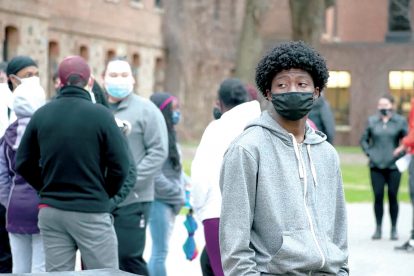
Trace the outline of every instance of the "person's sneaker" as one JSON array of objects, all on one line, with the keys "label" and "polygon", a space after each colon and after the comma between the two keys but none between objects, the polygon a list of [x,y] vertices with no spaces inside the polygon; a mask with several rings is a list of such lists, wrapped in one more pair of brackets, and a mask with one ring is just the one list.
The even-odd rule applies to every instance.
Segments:
[{"label": "person's sneaker", "polygon": [[397,246],[396,245],[395,250],[401,250],[410,252],[414,252],[414,240],[410,240],[412,239],[409,240],[402,245],[401,246]]},{"label": "person's sneaker", "polygon": [[382,234],[381,231],[381,226],[377,226],[376,229],[376,230],[373,236],[372,237],[373,240],[376,240],[381,239]]},{"label": "person's sneaker", "polygon": [[392,227],[391,230],[390,239],[393,240],[398,240],[398,235],[396,227]]}]

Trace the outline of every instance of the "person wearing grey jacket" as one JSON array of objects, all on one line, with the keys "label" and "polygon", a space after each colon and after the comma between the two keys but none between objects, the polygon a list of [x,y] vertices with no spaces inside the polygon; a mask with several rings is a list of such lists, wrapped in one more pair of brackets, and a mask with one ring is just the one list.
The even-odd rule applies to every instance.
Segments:
[{"label": "person wearing grey jacket", "polygon": [[328,73],[325,62],[319,54],[303,42],[290,42],[279,45],[261,59],[256,70],[256,84],[268,101],[272,103],[260,117],[248,125],[243,133],[233,141],[225,155],[221,171],[220,182],[222,193],[222,207],[220,225],[220,248],[225,276],[261,275],[349,275],[348,264],[347,223],[345,202],[338,156],[335,150],[326,140],[326,135],[309,127],[306,122],[307,116],[315,100],[327,83]]},{"label": "person wearing grey jacket", "polygon": [[158,108],[150,101],[132,93],[134,82],[130,65],[125,60],[113,60],[107,64],[104,80],[105,89],[108,94],[108,102],[116,118],[129,123],[131,129],[127,139],[136,166],[137,176],[134,187],[125,199],[119,203],[113,212],[115,230],[118,238],[119,250],[119,265],[121,270],[140,275],[149,275],[147,266],[143,256],[146,238],[146,229],[152,202],[154,198],[154,179],[161,169],[168,155],[168,135],[164,117]]}]

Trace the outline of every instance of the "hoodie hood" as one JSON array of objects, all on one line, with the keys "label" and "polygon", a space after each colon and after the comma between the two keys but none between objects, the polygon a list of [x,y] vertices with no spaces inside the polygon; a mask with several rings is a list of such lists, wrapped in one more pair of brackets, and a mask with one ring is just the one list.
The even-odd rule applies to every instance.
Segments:
[{"label": "hoodie hood", "polygon": [[12,108],[18,118],[31,117],[38,108],[45,104],[46,98],[45,92],[42,87],[38,83],[28,82],[24,82],[18,86],[13,93],[13,97]]},{"label": "hoodie hood", "polygon": [[[282,142],[289,146],[293,146],[292,135],[283,128],[271,117],[270,113],[266,109],[261,116],[246,126],[245,130],[252,127],[258,126],[267,129],[279,138],[280,138]],[[313,145],[323,143],[326,139],[326,135],[323,133],[310,127],[308,123],[306,123],[305,138],[303,143],[307,145]]]}]

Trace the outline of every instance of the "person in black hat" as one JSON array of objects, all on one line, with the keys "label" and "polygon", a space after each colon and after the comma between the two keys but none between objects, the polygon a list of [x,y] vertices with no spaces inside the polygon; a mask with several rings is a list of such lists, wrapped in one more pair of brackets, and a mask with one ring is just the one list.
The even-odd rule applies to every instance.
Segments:
[{"label": "person in black hat", "polygon": [[74,270],[76,249],[80,250],[85,269],[118,268],[118,243],[110,214],[111,198],[115,196],[123,185],[129,170],[130,160],[127,146],[111,112],[105,106],[92,104],[89,90],[91,89],[90,68],[80,56],[71,56],[64,59],[59,66],[59,76],[62,86],[60,94],[56,99],[35,112],[28,125],[17,152],[16,169],[40,194],[39,227],[43,238],[46,261],[46,271],[67,271]]},{"label": "person in black hat", "polygon": [[14,91],[15,88],[23,81],[27,81],[28,79],[32,79],[38,82],[39,80],[39,72],[37,63],[31,58],[27,56],[15,56],[9,63],[7,67],[6,71],[8,78],[8,82],[10,90]]}]

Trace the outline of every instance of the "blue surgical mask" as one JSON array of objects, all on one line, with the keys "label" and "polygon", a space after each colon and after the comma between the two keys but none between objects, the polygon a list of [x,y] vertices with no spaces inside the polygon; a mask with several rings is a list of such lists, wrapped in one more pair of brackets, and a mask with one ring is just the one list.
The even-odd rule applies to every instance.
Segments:
[{"label": "blue surgical mask", "polygon": [[181,117],[181,113],[178,111],[173,111],[172,114],[172,123],[175,125],[179,123]]},{"label": "blue surgical mask", "polygon": [[126,97],[132,92],[133,88],[133,82],[127,80],[123,81],[114,81],[106,80],[105,82],[105,86],[106,90],[110,96],[111,96],[118,99],[122,99]]}]

